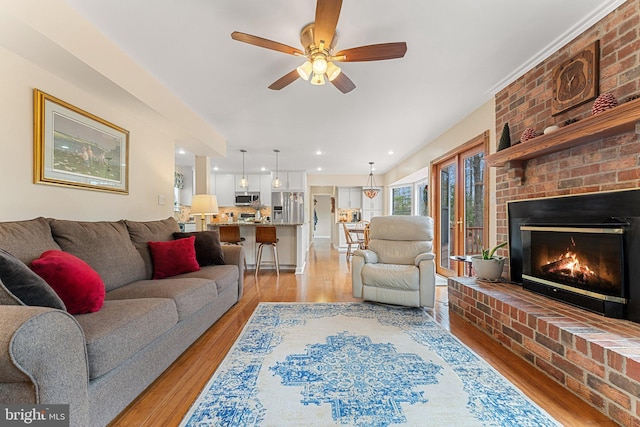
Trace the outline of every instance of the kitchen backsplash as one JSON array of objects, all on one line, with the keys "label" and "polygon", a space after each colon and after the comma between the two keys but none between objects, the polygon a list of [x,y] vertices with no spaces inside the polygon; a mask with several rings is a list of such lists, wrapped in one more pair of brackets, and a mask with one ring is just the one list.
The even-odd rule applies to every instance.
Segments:
[{"label": "kitchen backsplash", "polygon": [[[216,218],[209,218],[209,221],[213,223],[218,222],[227,222],[227,216],[232,213],[236,222],[242,213],[249,214],[255,214],[255,209],[248,207],[219,207],[219,212]],[[181,223],[193,222],[194,219],[190,212],[191,206],[181,205],[179,211],[175,211],[174,218]],[[263,217],[267,216],[271,216],[271,207],[266,207],[259,210]]]}]

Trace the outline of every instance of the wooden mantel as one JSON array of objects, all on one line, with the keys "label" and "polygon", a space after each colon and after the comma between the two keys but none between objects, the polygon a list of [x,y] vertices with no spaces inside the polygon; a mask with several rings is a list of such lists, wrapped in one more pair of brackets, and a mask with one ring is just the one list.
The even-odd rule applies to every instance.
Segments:
[{"label": "wooden mantel", "polygon": [[519,143],[503,150],[487,156],[485,160],[489,167],[501,167],[506,165],[517,168],[522,168],[525,161],[604,138],[632,131],[640,134],[640,99],[635,99],[619,106],[563,127],[556,131],[536,137],[523,143]]}]

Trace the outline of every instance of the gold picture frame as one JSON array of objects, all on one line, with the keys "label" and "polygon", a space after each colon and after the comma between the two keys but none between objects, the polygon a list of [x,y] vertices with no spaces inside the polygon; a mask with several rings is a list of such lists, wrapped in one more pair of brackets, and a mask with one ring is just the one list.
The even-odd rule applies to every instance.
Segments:
[{"label": "gold picture frame", "polygon": [[66,186],[94,190],[128,194],[129,152],[129,132],[120,127],[37,89],[34,89],[34,183]]}]

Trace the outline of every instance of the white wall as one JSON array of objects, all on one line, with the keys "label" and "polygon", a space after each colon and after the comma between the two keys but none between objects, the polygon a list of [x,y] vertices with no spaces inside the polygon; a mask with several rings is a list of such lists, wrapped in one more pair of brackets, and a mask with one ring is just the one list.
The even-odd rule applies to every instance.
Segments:
[{"label": "white wall", "polygon": [[[2,98],[0,105],[0,180],[3,184],[0,199],[0,221],[27,219],[39,216],[85,220],[115,220],[124,218],[140,220],[165,218],[172,215],[173,195],[174,149],[175,142],[171,137],[156,130],[146,122],[120,110],[117,105],[110,105],[4,48],[0,46],[0,91]],[[41,90],[130,131],[129,171],[129,194],[125,195],[33,183],[33,88]],[[165,206],[158,205],[158,195],[165,195]]]},{"label": "white wall", "polygon": [[495,126],[496,121],[495,116],[495,100],[492,98],[469,115],[460,122],[432,141],[426,144],[422,148],[405,160],[401,162],[384,175],[384,184],[390,185],[429,166],[431,161],[442,156],[456,147],[466,142],[488,130],[490,131],[490,145],[492,152],[495,152],[496,143]]},{"label": "white wall", "polygon": [[[402,182],[405,178],[414,174],[422,169],[427,168],[427,173],[431,161],[440,157],[457,147],[488,130],[490,139],[489,144],[491,153],[496,151],[496,142],[495,125],[496,121],[495,112],[495,98],[491,99],[454,126],[433,141],[429,143],[409,158],[402,162],[385,174],[384,181],[387,185],[398,182]],[[489,235],[495,240],[496,230],[495,191],[496,184],[495,169],[489,168],[489,184],[490,188],[489,213]],[[495,245],[495,241],[490,241],[490,245]],[[434,193],[430,188],[430,193],[433,197]]]}]

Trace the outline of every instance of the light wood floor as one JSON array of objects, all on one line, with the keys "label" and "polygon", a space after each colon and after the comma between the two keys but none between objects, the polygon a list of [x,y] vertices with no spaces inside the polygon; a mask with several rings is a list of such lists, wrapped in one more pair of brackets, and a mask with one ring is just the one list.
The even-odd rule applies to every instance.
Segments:
[{"label": "light wood floor", "polygon": [[[351,296],[350,263],[326,242],[317,242],[309,253],[307,267],[304,274],[282,273],[278,279],[271,271],[262,271],[256,281],[252,271],[245,274],[245,290],[243,298],[182,355],[179,359],[114,421],[110,426],[177,426],[233,343],[259,302],[336,302],[357,301]],[[436,295],[437,305],[431,312],[438,322],[481,356],[539,405],[565,426],[616,426],[613,422],[514,355],[485,334],[456,315],[448,312],[446,286],[438,286]]]}]

